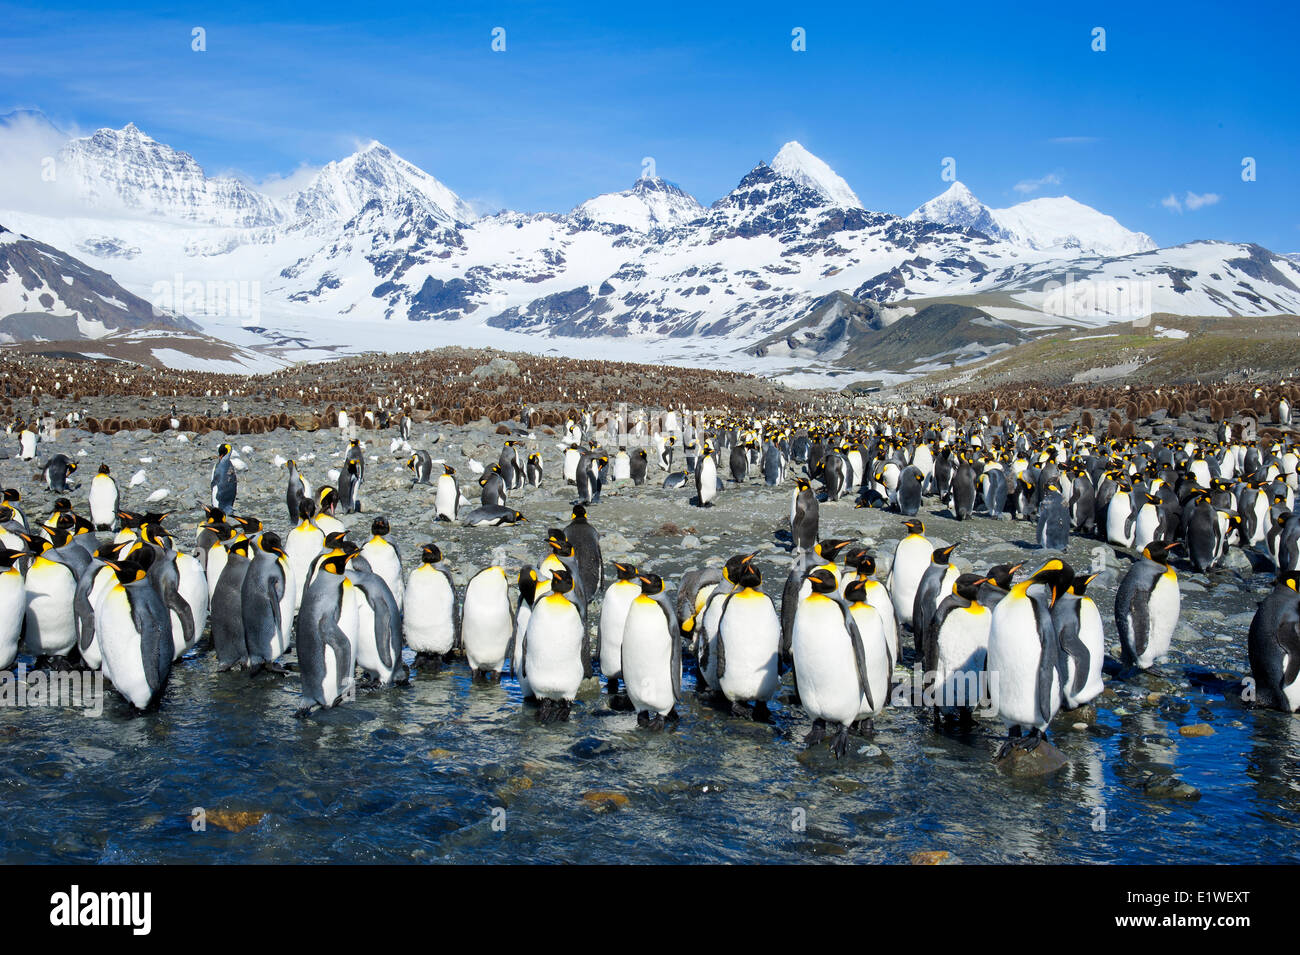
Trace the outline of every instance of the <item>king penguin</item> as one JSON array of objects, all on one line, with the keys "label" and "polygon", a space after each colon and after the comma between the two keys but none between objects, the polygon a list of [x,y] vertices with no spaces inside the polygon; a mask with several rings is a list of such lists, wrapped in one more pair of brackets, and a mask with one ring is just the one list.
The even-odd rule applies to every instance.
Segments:
[{"label": "king penguin", "polygon": [[295,715],[305,716],[317,707],[331,708],[354,691],[355,645],[358,623],[356,599],[345,573],[351,555],[335,551],[322,557],[317,572],[306,590],[296,623],[295,642],[301,678],[301,704]]},{"label": "king penguin", "polygon": [[455,588],[450,574],[438,564],[443,560],[443,555],[436,543],[430,542],[422,546],[420,564],[410,572],[405,588],[405,602],[402,625],[404,641],[416,654],[416,667],[429,663],[435,675],[455,645]]},{"label": "king penguin", "polygon": [[665,720],[676,721],[675,705],[681,701],[681,643],[675,611],[665,592],[663,580],[655,574],[643,573],[638,575],[641,593],[633,599],[627,612],[621,646],[621,673],[630,703],[637,714],[638,725],[658,729],[663,727]]},{"label": "king penguin", "polygon": [[213,467],[210,480],[212,506],[219,508],[226,514],[232,514],[237,494],[238,479],[232,458],[233,447],[229,444],[224,442],[218,449],[217,459]]},{"label": "king penguin", "polygon": [[611,700],[617,699],[619,682],[622,671],[622,642],[627,615],[632,603],[643,591],[636,566],[615,561],[614,566],[618,578],[606,590],[602,601],[598,629],[598,654],[601,672],[606,681],[607,691]]},{"label": "king penguin", "polygon": [[590,674],[590,652],[586,630],[578,610],[568,598],[567,592],[573,585],[573,577],[566,569],[553,571],[550,580],[550,593],[538,600],[532,611],[524,637],[521,672],[539,702],[537,722],[568,721],[571,708],[584,677]]},{"label": "king penguin", "polygon": [[513,634],[513,616],[510,607],[507,578],[503,567],[494,565],[481,570],[467,584],[462,606],[461,640],[474,682],[491,682],[494,677],[499,679]]},{"label": "king penguin", "polygon": [[117,582],[103,594],[96,612],[97,638],[101,653],[104,674],[116,690],[138,710],[146,710],[157,703],[166,684],[174,655],[169,614],[153,586],[149,582],[144,568],[135,563],[123,562],[114,566]]},{"label": "king penguin", "polygon": [[924,523],[917,518],[903,522],[908,534],[901,539],[896,547],[893,561],[886,583],[892,597],[898,618],[904,626],[912,626],[916,591],[926,570],[930,565],[934,548],[925,535]]},{"label": "king penguin", "polygon": [[1134,562],[1120,582],[1115,599],[1115,614],[1124,664],[1146,670],[1167,655],[1180,613],[1181,599],[1177,576],[1168,561],[1170,551],[1181,546],[1181,542],[1153,541],[1143,552],[1142,557]]},{"label": "king penguin", "polygon": [[1256,702],[1260,705],[1290,713],[1300,711],[1300,592],[1300,573],[1285,572],[1280,575],[1271,591],[1259,605],[1251,624],[1248,636],[1248,652]]}]

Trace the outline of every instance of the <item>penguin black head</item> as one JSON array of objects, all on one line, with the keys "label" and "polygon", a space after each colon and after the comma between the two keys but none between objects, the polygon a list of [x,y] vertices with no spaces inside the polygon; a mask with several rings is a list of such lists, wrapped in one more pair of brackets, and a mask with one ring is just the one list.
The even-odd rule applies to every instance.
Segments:
[{"label": "penguin black head", "polygon": [[165,548],[170,547],[172,543],[172,538],[160,524],[150,522],[142,525],[141,532],[141,539],[148,543]]},{"label": "penguin black head", "polygon": [[417,458],[413,455],[407,460],[406,467],[414,471]]},{"label": "penguin black head", "polygon": [[586,509],[583,505],[579,504],[574,507],[571,518],[574,522],[581,523],[587,523],[587,513]]},{"label": "penguin black head", "polygon": [[972,573],[959,575],[953,586],[953,593],[970,602],[977,602],[979,588],[990,579]]},{"label": "penguin black head", "polygon": [[265,552],[275,554],[281,556],[285,556],[279,536],[274,532],[269,531],[260,535],[258,539],[258,546]]},{"label": "penguin black head", "polygon": [[725,562],[722,572],[724,579],[731,583],[735,584],[738,580],[744,565],[753,555],[734,555]]},{"label": "penguin black head", "polygon": [[18,536],[26,542],[29,554],[39,555],[53,546],[50,540],[44,537],[34,537],[26,533],[20,533]]},{"label": "penguin black head", "polygon": [[247,558],[251,543],[247,538],[242,538],[227,545],[228,552]]},{"label": "penguin black head", "polygon": [[71,511],[71,502],[65,497],[59,497],[54,503],[52,510],[52,514],[59,514]]},{"label": "penguin black head", "polygon": [[834,561],[839,553],[847,546],[852,543],[852,539],[825,539],[814,545],[814,552],[819,556],[828,561]]},{"label": "penguin black head", "polygon": [[219,523],[225,520],[226,515],[221,508],[213,506],[206,506],[203,508],[207,521],[215,523]]},{"label": "penguin black head", "polygon": [[854,548],[846,559],[846,565],[852,568],[864,577],[872,577],[876,571],[876,558],[865,548]]},{"label": "penguin black head", "polygon": [[547,533],[547,543],[552,546],[557,543],[561,543],[567,541],[567,535],[563,529],[555,528],[550,528]]},{"label": "penguin black head", "polygon": [[817,568],[807,574],[806,578],[810,583],[814,593],[823,594],[834,592],[837,588],[837,583],[834,575],[829,571],[823,568]]},{"label": "penguin black head", "polygon": [[569,571],[565,569],[558,569],[552,572],[550,580],[550,588],[553,593],[558,594],[565,594],[572,590],[573,584],[573,578]]},{"label": "penguin black head", "polygon": [[1277,576],[1276,586],[1284,586],[1294,591],[1300,591],[1300,572],[1296,571],[1287,571]]},{"label": "penguin black head", "polygon": [[25,555],[20,551],[13,551],[0,545],[0,569],[8,569],[20,558]]},{"label": "penguin black head", "polygon": [[338,531],[326,535],[325,542],[325,547],[329,549],[341,549],[343,545],[348,543],[346,540],[346,531]]},{"label": "penguin black head", "polygon": [[760,586],[762,578],[759,570],[752,562],[753,555],[748,555],[742,562],[738,575],[735,582],[740,586],[746,588],[756,588]]},{"label": "penguin black head", "polygon": [[567,558],[574,556],[574,550],[572,544],[566,540],[549,540],[548,543],[556,555],[561,558]]},{"label": "penguin black head", "polygon": [[261,532],[263,528],[262,522],[259,519],[251,517],[238,517],[234,520],[243,529],[244,533],[250,536]]},{"label": "penguin black head", "polygon": [[233,449],[231,445],[227,443],[223,443],[219,448],[217,454],[218,459],[222,458],[231,453]]},{"label": "penguin black head", "polygon": [[371,530],[373,536],[383,538],[390,532],[390,526],[387,519],[381,517],[375,519],[372,523]]},{"label": "penguin black head", "polygon": [[323,486],[318,493],[319,507],[321,512],[325,514],[332,514],[336,507],[339,501],[339,496],[336,489],[330,486]]},{"label": "penguin black head", "polygon": [[1013,564],[1003,564],[995,565],[989,569],[986,580],[1001,590],[1007,590],[1011,587],[1014,576],[1023,566],[1023,562]]},{"label": "penguin black head", "polygon": [[435,564],[439,562],[443,559],[443,555],[439,547],[434,543],[430,542],[423,545],[421,551],[421,558],[423,563],[430,564]]},{"label": "penguin black head", "polygon": [[1083,576],[1075,576],[1070,585],[1069,591],[1073,596],[1081,597],[1085,595],[1087,587],[1099,574],[1094,574]]},{"label": "penguin black head", "polygon": [[124,585],[134,583],[145,578],[148,570],[133,557],[120,562],[107,561],[106,565],[112,569],[119,583]]},{"label": "penguin black head", "polygon": [[126,559],[135,563],[146,571],[153,566],[158,555],[157,549],[138,541],[128,546]]},{"label": "penguin black head", "polygon": [[335,553],[322,558],[320,565],[323,569],[330,573],[340,576],[345,573],[347,564],[351,559],[352,555],[339,553]]},{"label": "penguin black head", "polygon": [[455,475],[455,469],[449,465],[444,464],[444,474],[449,475]]},{"label": "penguin black head", "polygon": [[316,514],[316,506],[314,502],[308,499],[304,499],[299,501],[298,512],[300,521],[307,522],[311,520]]},{"label": "penguin black head", "polygon": [[924,523],[918,519],[913,519],[904,522],[904,526],[910,535],[924,534]]},{"label": "penguin black head", "polygon": [[951,554],[955,549],[958,544],[954,544],[947,547],[935,549],[932,553],[932,563],[938,565],[946,565],[950,563]]},{"label": "penguin black head", "polygon": [[1170,553],[1174,550],[1182,547],[1182,542],[1177,540],[1169,541],[1157,539],[1151,542],[1143,551],[1143,557],[1167,566],[1169,562]]},{"label": "penguin black head", "polygon": [[19,490],[15,488],[6,488],[3,492],[3,498],[4,502],[17,503],[21,502],[21,494]]},{"label": "penguin black head", "polygon": [[664,588],[664,584],[661,577],[653,573],[637,574],[641,584],[641,590],[643,594],[652,597],[662,592]]},{"label": "penguin black head", "polygon": [[99,468],[97,473],[101,475],[110,475],[110,467],[106,464],[102,464]]},{"label": "penguin black head", "polygon": [[864,580],[860,579],[855,579],[847,585],[845,592],[845,597],[851,604],[862,603],[866,601],[866,584]]},{"label": "penguin black head", "polygon": [[801,491],[810,489],[811,485],[807,479],[803,477],[796,477],[795,481],[797,488]]},{"label": "penguin black head", "polygon": [[623,581],[633,580],[638,577],[638,570],[634,565],[621,563],[615,560],[613,564],[615,568],[618,580]]}]

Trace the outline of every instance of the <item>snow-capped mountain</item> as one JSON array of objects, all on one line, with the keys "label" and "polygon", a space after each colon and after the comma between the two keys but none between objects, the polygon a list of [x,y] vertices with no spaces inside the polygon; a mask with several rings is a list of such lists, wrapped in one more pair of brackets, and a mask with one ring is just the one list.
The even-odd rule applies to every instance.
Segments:
[{"label": "snow-capped mountain", "polygon": [[822,160],[808,151],[798,141],[790,141],[785,144],[774,158],[771,167],[776,173],[818,193],[833,204],[846,209],[863,207],[860,200],[844,179],[837,174]]},{"label": "snow-capped mountain", "polygon": [[1060,259],[1083,255],[1119,256],[1156,249],[1156,243],[1146,234],[1125,229],[1115,219],[1069,197],[1038,198],[1003,209],[991,209],[978,200],[964,184],[955,181],[945,192],[919,207],[907,217],[914,221],[930,221],[972,229],[1029,249],[1051,253]]},{"label": "snow-capped mountain", "polygon": [[198,329],[192,322],[155,310],[150,303],[121,287],[111,276],[91,268],[65,253],[0,226],[0,341],[98,338],[117,330],[161,326],[177,329]]},{"label": "snow-capped mountain", "polygon": [[[281,199],[263,196],[233,180],[209,180],[193,160],[129,127],[76,141],[84,181],[102,184],[74,215],[0,209],[0,221],[57,249],[67,250],[143,297],[161,281],[248,284],[257,320],[229,311],[227,296],[186,297],[184,313],[242,347],[256,343],[246,326],[265,327],[277,340],[357,348],[418,348],[448,341],[554,349],[547,336],[577,336],[612,357],[708,354],[755,369],[761,349],[774,361],[855,362],[878,341],[913,359],[906,323],[929,306],[915,300],[959,301],[1013,327],[1103,324],[1130,318],[1131,293],[1149,310],[1194,315],[1263,315],[1300,312],[1300,264],[1256,246],[1211,241],[1155,251],[1149,238],[1067,198],[1035,200],[1003,210],[989,210],[959,183],[906,218],[865,209],[841,177],[796,142],[785,145],[770,165],[760,162],[708,209],[663,179],[641,179],[629,190],[597,196],[564,214],[503,212],[479,217],[448,187],[377,142],[322,169],[303,190]],[[974,342],[986,319],[976,312],[933,311],[914,330],[942,330],[945,354],[965,356],[958,339],[992,349],[1015,339],[1004,327]],[[874,324],[887,314],[900,325],[886,337]]]},{"label": "snow-capped mountain", "polygon": [[101,129],[89,137],[70,140],[60,149],[56,160],[59,179],[71,182],[81,199],[89,206],[210,225],[246,228],[279,224],[285,218],[276,203],[234,178],[209,178],[191,155],[155,141],[131,123],[121,130]]},{"label": "snow-capped mountain", "polygon": [[354,154],[324,166],[304,189],[288,196],[283,203],[294,220],[314,223],[351,220],[373,199],[388,203],[410,201],[413,214],[425,214],[442,223],[471,222],[477,217],[470,206],[438,180],[375,140]]},{"label": "snow-capped mountain", "polygon": [[648,232],[654,229],[669,229],[691,221],[704,214],[705,209],[695,198],[677,186],[657,177],[641,177],[630,190],[600,195],[578,205],[571,214],[574,219],[625,227],[641,232]]}]

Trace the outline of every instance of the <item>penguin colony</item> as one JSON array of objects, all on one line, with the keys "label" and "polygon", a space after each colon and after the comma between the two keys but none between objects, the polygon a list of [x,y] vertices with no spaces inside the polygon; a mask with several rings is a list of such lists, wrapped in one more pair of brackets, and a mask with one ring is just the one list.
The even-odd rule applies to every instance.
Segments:
[{"label": "penguin colony", "polygon": [[[1256,613],[1246,641],[1259,705],[1300,711],[1300,516],[1293,512],[1300,454],[1248,415],[1218,421],[1213,440],[1167,430],[1163,437],[1140,439],[1115,417],[1101,430],[1087,413],[1071,428],[988,410],[918,425],[894,406],[826,415],[804,411],[705,417],[703,426],[648,436],[651,450],[601,446],[582,417],[566,418],[559,461],[513,438],[477,482],[478,505],[465,498],[455,470],[411,449],[412,484],[437,485],[430,532],[442,521],[472,526],[514,524],[528,518],[508,506],[509,492],[559,476],[578,494],[569,524],[548,530],[545,552],[511,578],[499,564],[475,570],[460,596],[433,540],[404,563],[379,516],[364,541],[353,541],[334,514],[363,511],[366,454],[359,439],[349,439],[337,485],[312,489],[294,461],[286,462],[286,534],[238,510],[239,479],[229,443],[215,447],[205,519],[194,528],[168,528],[168,514],[124,511],[111,469],[102,465],[85,490],[85,507],[61,496],[46,519],[24,514],[20,490],[6,487],[0,507],[0,667],[10,667],[22,647],[42,666],[100,668],[116,690],[139,710],[158,705],[174,662],[191,651],[214,653],[221,670],[298,675],[302,714],[351,700],[358,684],[388,686],[409,680],[404,648],[418,669],[434,671],[463,659],[477,682],[515,678],[540,722],[568,719],[583,680],[600,673],[612,706],[636,711],[639,724],[656,729],[674,721],[683,702],[683,658],[694,659],[697,697],[743,718],[763,719],[787,672],[814,726],[805,741],[846,754],[851,732],[871,736],[875,719],[895,699],[896,669],[909,656],[928,673],[936,722],[966,721],[986,702],[1007,731],[1004,751],[1037,747],[1057,713],[1087,705],[1105,688],[1107,626],[1087,590],[1096,575],[1071,568],[1060,555],[1072,535],[1087,535],[1133,558],[1115,593],[1113,673],[1157,667],[1170,650],[1181,607],[1175,560],[1197,574],[1211,571],[1235,545],[1273,561],[1277,582]],[[670,583],[648,568],[604,561],[591,513],[608,482],[651,483],[651,465],[663,472],[663,488],[685,488],[699,507],[711,507],[731,483],[758,480],[789,495],[790,567],[774,582],[753,553],[731,554],[719,568],[699,566]],[[1034,568],[1003,564],[963,575],[951,563],[954,547],[933,547],[918,514],[926,499],[946,505],[958,520],[1015,519],[1033,527],[1043,553]],[[820,506],[844,499],[899,514],[907,533],[896,546],[885,581],[877,580],[876,555],[855,541],[822,535]],[[71,492],[76,463],[59,454],[37,466],[48,490]],[[20,459],[36,457],[30,429],[12,428]],[[386,421],[409,438],[409,415]],[[1272,413],[1290,423],[1286,396]]]}]

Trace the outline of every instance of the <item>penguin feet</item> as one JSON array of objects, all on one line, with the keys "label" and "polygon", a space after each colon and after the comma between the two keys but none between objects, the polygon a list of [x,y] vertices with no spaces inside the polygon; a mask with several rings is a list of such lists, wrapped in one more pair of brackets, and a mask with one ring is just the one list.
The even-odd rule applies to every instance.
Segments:
[{"label": "penguin feet", "polygon": [[609,705],[612,710],[623,712],[630,712],[635,708],[625,693],[609,696]]},{"label": "penguin feet", "polygon": [[421,652],[416,654],[415,665],[418,670],[427,670],[432,675],[437,675],[442,668],[444,662],[442,654],[434,653]]},{"label": "penguin feet", "polygon": [[731,715],[738,718],[747,719],[755,719],[755,709],[749,705],[739,701],[733,701],[730,708]]},{"label": "penguin feet", "polygon": [[871,740],[875,735],[874,718],[869,717],[855,722],[850,729],[854,731],[860,736]]},{"label": "penguin feet", "polygon": [[843,726],[835,735],[832,740],[831,747],[833,755],[839,760],[847,756],[849,749],[849,731],[847,726]]},{"label": "penguin feet", "polygon": [[753,705],[752,714],[753,722],[766,723],[770,722],[771,714],[768,706],[765,701],[759,701]]},{"label": "penguin feet", "polygon": [[304,719],[311,714],[316,707],[316,704],[309,704],[296,709],[293,714],[295,719]]},{"label": "penguin feet", "polygon": [[570,715],[572,701],[566,700],[540,699],[536,719],[539,724],[546,724],[556,722],[568,722]]},{"label": "penguin feet", "polygon": [[803,742],[810,747],[817,745],[827,737],[826,725],[823,719],[818,718],[814,720],[811,730],[804,736]]}]

